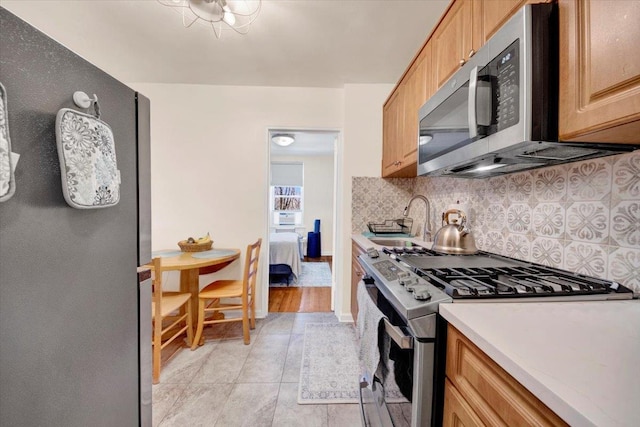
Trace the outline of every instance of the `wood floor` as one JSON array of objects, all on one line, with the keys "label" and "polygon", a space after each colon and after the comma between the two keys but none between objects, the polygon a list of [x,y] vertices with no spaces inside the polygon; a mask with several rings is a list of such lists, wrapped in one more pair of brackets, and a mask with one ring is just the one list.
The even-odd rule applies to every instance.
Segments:
[{"label": "wood floor", "polygon": [[[290,287],[274,287],[269,289],[269,312],[296,312],[300,313],[319,312],[327,312],[331,311],[331,287],[311,287],[305,288],[292,286]],[[304,262],[328,262],[332,269],[332,256],[326,256],[317,258],[309,258],[305,257]]]},{"label": "wood floor", "polygon": [[307,288],[295,287],[270,288],[269,297],[269,312],[297,312],[301,313],[318,312],[329,312],[331,300],[331,287],[311,287]]}]

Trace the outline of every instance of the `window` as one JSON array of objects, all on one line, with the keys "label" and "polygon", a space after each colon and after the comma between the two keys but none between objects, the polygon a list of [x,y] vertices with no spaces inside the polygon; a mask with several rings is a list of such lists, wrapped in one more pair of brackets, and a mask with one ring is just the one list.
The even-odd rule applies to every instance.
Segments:
[{"label": "window", "polygon": [[302,211],[302,187],[292,186],[273,186],[274,202],[274,211]]},{"label": "window", "polygon": [[271,186],[271,210],[273,213],[273,221],[274,225],[302,225],[303,199],[303,188],[300,186]]},{"label": "window", "polygon": [[272,214],[272,221],[273,225],[302,225],[304,204],[303,201],[303,162],[272,162],[271,166],[270,191],[270,210]]}]

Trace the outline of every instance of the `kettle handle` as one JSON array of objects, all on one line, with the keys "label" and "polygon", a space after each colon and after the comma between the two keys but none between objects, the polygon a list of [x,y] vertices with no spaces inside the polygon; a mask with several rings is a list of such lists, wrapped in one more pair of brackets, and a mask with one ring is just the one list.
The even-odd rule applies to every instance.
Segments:
[{"label": "kettle handle", "polygon": [[462,211],[458,209],[449,209],[442,214],[443,222],[443,226],[446,222],[446,224],[451,224],[449,221],[449,215],[453,214],[457,214],[460,218],[460,222],[457,227],[459,231],[461,231],[465,228],[466,222],[467,221],[466,214]]}]

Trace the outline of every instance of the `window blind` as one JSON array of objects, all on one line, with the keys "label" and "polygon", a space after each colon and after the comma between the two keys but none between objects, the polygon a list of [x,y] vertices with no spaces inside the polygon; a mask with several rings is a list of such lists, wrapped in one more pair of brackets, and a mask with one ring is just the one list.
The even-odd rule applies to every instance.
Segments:
[{"label": "window blind", "polygon": [[296,186],[303,187],[303,162],[283,162],[281,163],[271,163],[271,186]]}]

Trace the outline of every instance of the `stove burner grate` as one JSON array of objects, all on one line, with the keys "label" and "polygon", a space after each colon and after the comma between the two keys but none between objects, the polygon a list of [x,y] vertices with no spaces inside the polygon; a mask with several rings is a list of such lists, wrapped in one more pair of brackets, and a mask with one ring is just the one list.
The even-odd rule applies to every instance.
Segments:
[{"label": "stove burner grate", "polygon": [[562,296],[607,293],[611,292],[610,282],[541,266],[535,266],[478,268],[444,268],[418,269],[419,274],[427,276],[436,284],[440,286],[446,293],[455,298],[486,298],[524,296]]}]

